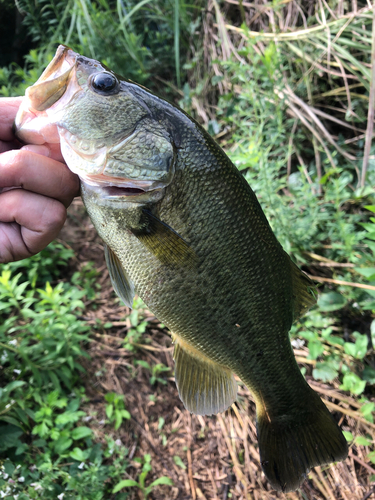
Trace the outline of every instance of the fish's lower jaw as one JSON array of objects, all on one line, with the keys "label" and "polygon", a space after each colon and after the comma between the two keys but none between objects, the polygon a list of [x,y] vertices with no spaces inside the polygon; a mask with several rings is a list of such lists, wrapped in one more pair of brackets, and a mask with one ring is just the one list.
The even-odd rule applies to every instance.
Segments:
[{"label": "fish's lower jaw", "polygon": [[346,459],[348,448],[346,440],[337,424],[319,397],[310,389],[311,393],[307,394],[308,398],[301,404],[300,411],[295,409],[291,406],[291,414],[269,418],[263,408],[257,407],[257,428],[260,457],[262,468],[269,482],[275,490],[286,492],[298,489],[305,479],[310,469],[315,466],[327,464]]}]

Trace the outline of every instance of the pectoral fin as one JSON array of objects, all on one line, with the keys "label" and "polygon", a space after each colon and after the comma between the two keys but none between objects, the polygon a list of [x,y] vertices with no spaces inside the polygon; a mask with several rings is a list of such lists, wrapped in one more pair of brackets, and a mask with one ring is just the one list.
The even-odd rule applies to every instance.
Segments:
[{"label": "pectoral fin", "polygon": [[133,308],[133,303],[135,292],[134,285],[128,275],[126,271],[121,264],[119,260],[112,250],[106,245],[104,247],[105,257],[109,273],[111,279],[112,285],[116,293],[120,298],[129,308]]},{"label": "pectoral fin", "polygon": [[133,234],[164,264],[171,265],[194,267],[197,261],[197,257],[195,253],[186,241],[168,225],[161,221],[148,210],[143,210],[141,220],[141,229],[132,229]]},{"label": "pectoral fin", "polygon": [[180,397],[186,409],[194,414],[203,415],[210,415],[225,411],[236,399],[237,391],[237,384],[231,370],[212,361],[184,341],[178,336],[174,335],[175,349],[174,348],[175,371],[175,378]]}]

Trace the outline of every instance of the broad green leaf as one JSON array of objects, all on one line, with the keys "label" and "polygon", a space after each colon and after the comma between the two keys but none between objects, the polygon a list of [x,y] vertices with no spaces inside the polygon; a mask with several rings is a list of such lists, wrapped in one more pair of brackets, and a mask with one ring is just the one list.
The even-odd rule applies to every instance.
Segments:
[{"label": "broad green leaf", "polygon": [[21,444],[19,438],[23,433],[23,431],[19,429],[19,427],[9,424],[10,425],[0,426],[0,451],[4,451],[8,449],[8,448],[17,447]]},{"label": "broad green leaf", "polygon": [[357,338],[355,343],[346,342],[344,345],[344,349],[346,353],[352,356],[357,359],[363,359],[366,354],[367,350],[368,343],[368,339],[367,335],[362,335],[357,332],[354,332],[354,336]]},{"label": "broad green leaf", "polygon": [[357,436],[355,439],[355,443],[362,446],[369,446],[372,444],[372,440],[367,438],[363,436]]},{"label": "broad green leaf", "polygon": [[371,367],[366,365],[362,373],[362,378],[368,382],[370,384],[375,384],[375,370]]},{"label": "broad green leaf", "polygon": [[324,345],[319,341],[309,341],[308,344],[309,353],[308,358],[311,359],[316,359],[323,353],[324,349]]},{"label": "broad green leaf", "polygon": [[173,482],[169,477],[164,476],[157,479],[150,484],[150,487],[153,487],[159,485],[168,485],[173,486],[174,483]]},{"label": "broad green leaf", "polygon": [[360,379],[357,375],[352,372],[347,372],[344,376],[342,385],[340,385],[340,389],[342,390],[349,391],[354,394],[359,395],[363,393],[366,383],[366,381]]},{"label": "broad green leaf", "polygon": [[364,276],[370,281],[374,281],[375,279],[375,267],[360,267],[358,268],[354,268],[355,271],[363,276]]},{"label": "broad green leaf", "polygon": [[373,414],[375,407],[375,403],[371,402],[370,402],[363,404],[360,409],[360,411],[366,420],[372,423],[373,423],[374,419]]},{"label": "broad green leaf", "polygon": [[70,447],[73,442],[73,440],[72,439],[65,436],[61,437],[55,442],[54,448],[56,452],[56,453],[60,454],[62,453]]},{"label": "broad green leaf", "polygon": [[90,454],[90,450],[86,450],[84,451],[77,447],[76,447],[70,452],[69,456],[75,460],[80,461],[78,462],[83,462],[87,459]]},{"label": "broad green leaf", "polygon": [[316,379],[322,380],[324,382],[329,382],[331,381],[338,376],[338,371],[328,362],[320,362],[322,363],[317,363],[315,368],[313,370],[313,377]]},{"label": "broad green leaf", "polygon": [[92,430],[88,427],[84,426],[81,426],[76,428],[71,432],[72,439],[76,440],[84,438],[85,438],[92,435]]},{"label": "broad green leaf", "polygon": [[24,381],[13,381],[5,386],[4,391],[7,391],[8,393],[17,388],[22,386],[26,384],[26,382]]},{"label": "broad green leaf", "polygon": [[336,292],[327,292],[329,293],[324,293],[319,296],[318,301],[318,305],[321,310],[325,312],[335,311],[340,309],[346,305],[346,299],[340,294]]},{"label": "broad green leaf", "polygon": [[352,433],[348,431],[342,431],[344,435],[344,436],[348,442],[352,441],[354,438]]},{"label": "broad green leaf", "polygon": [[125,480],[124,480],[117,484],[112,491],[112,493],[116,493],[120,491],[122,489],[126,487],[132,487],[134,486],[139,487],[139,483],[134,480],[129,479]]}]

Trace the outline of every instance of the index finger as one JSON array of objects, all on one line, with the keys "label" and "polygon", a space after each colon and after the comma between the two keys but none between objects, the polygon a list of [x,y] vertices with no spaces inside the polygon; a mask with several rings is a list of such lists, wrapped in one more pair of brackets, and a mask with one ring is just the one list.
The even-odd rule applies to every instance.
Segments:
[{"label": "index finger", "polygon": [[23,97],[14,97],[6,98],[2,97],[0,100],[0,139],[4,141],[10,141],[14,139],[14,136],[12,128],[15,117],[19,107],[22,101]]},{"label": "index finger", "polygon": [[77,176],[70,171],[66,165],[46,156],[40,155],[33,152],[21,149],[6,152],[0,155],[0,190],[4,188],[17,187],[52,198],[54,198],[68,207],[74,197],[79,194],[79,180]]}]

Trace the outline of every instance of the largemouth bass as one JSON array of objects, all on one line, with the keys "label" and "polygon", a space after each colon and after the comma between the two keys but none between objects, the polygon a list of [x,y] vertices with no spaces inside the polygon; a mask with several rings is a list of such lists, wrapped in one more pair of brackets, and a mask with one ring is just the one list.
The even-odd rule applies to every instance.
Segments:
[{"label": "largemouth bass", "polygon": [[60,45],[54,58],[37,82],[29,88],[15,121],[16,134],[23,142],[42,143],[53,138],[61,143],[62,153],[69,168],[80,177],[83,200],[93,223],[105,244],[105,255],[113,287],[124,303],[131,307],[136,292],[155,315],[170,329],[174,343],[175,377],[180,397],[188,411],[198,414],[207,415],[225,411],[236,399],[237,387],[234,374],[238,375],[252,392],[256,403],[259,450],[263,471],[274,489],[286,492],[298,488],[311,467],[344,459],[347,455],[347,443],[340,429],[322,401],[306,382],[295,360],[288,335],[292,322],[315,303],[313,284],[290,259],[275,237],[253,191],[223,151],[203,128],[181,110],[142,87],[117,75],[99,62],[77,54],[67,47]]}]

